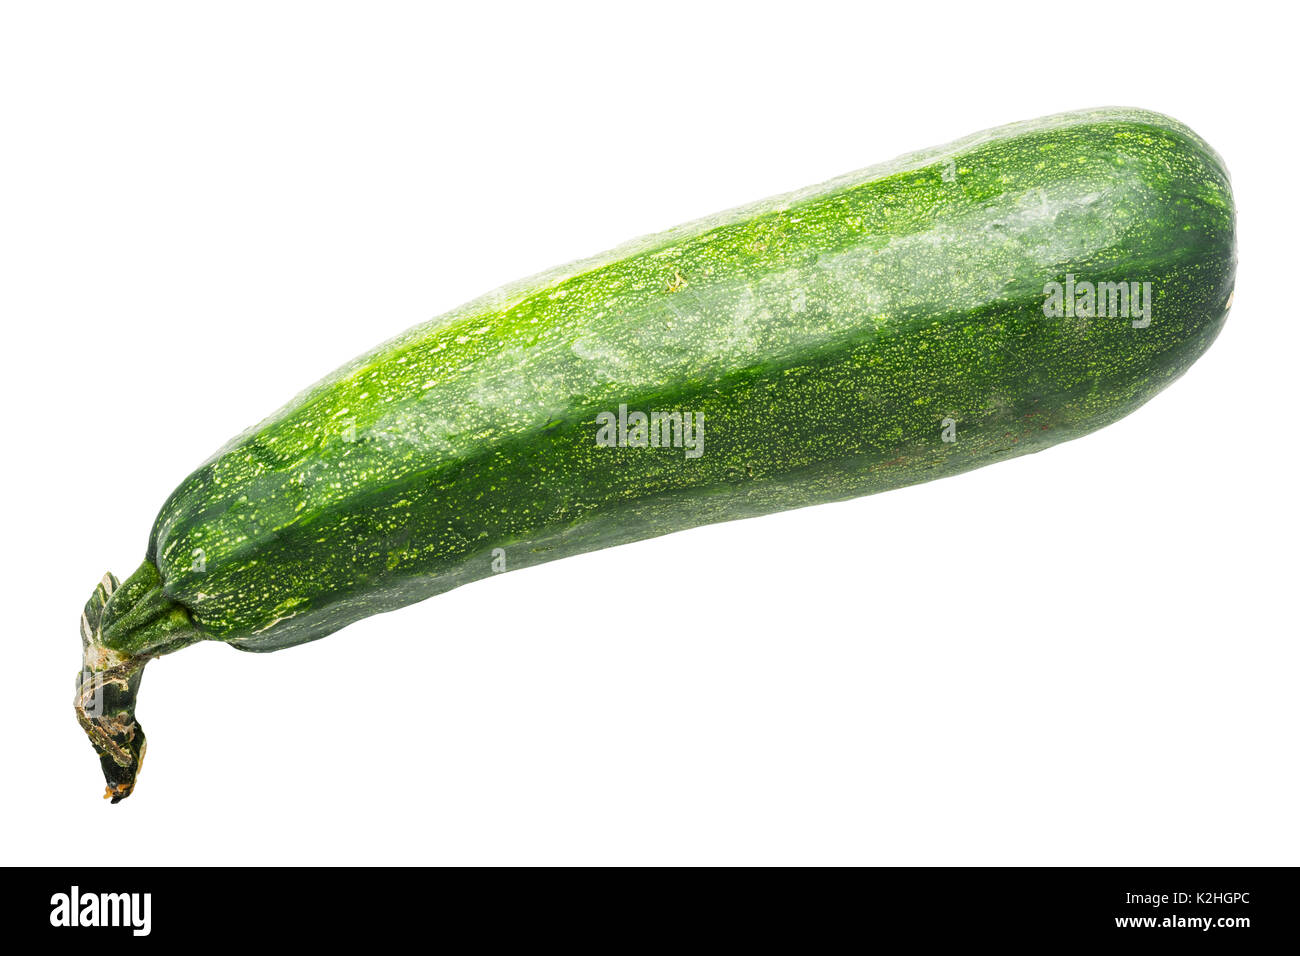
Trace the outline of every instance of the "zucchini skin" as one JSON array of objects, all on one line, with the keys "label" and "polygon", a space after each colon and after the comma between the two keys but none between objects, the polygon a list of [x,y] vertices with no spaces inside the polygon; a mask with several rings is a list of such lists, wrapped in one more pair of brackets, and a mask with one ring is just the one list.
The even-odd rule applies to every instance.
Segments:
[{"label": "zucchini skin", "polygon": [[[1225,318],[1235,276],[1235,222],[1229,179],[1217,155],[1185,126],[1155,113],[1109,109],[1066,114],[995,130],[808,189],[702,220],[501,290],[409,331],[343,367],[222,448],[181,483],[157,515],[141,574],[188,615],[199,634],[247,650],[272,650],[319,638],[366,616],[404,606],[493,573],[494,556],[513,569],[690,527],[864,495],[965,471],[1086,434],[1132,411],[1183,372],[1213,341]],[[1069,275],[1101,281],[1150,281],[1154,292],[1151,325],[1141,329],[1122,319],[1045,318],[1044,287]],[[703,414],[704,453],[689,459],[680,448],[598,447],[596,415],[620,407]],[[955,423],[957,441],[942,441],[943,420]],[[115,640],[121,650],[135,650],[127,628]]]}]

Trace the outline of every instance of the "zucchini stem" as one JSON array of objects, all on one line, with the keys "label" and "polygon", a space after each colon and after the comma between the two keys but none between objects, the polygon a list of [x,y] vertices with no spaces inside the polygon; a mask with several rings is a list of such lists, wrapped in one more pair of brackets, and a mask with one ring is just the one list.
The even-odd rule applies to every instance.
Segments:
[{"label": "zucchini stem", "polygon": [[105,798],[116,804],[131,794],[146,751],[145,733],[134,715],[143,668],[149,660],[201,640],[185,609],[171,601],[162,592],[160,575],[148,560],[122,585],[110,572],[101,579],[80,617],[83,657],[74,703],[77,719],[98,755],[106,783]]}]

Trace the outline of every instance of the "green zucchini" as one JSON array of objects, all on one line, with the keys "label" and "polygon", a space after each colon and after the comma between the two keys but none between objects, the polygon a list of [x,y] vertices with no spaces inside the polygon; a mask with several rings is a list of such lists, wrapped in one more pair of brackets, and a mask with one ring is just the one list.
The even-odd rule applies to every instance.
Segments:
[{"label": "green zucchini", "polygon": [[700,525],[865,495],[964,471],[1084,435],[1132,411],[1186,370],[1217,336],[1231,301],[1235,271],[1235,217],[1228,176],[1218,156],[1188,128],[1164,116],[1129,108],[1064,114],[996,129],[809,188],[695,222],[499,290],[399,336],[333,373],[221,449],[181,483],[157,514],[143,564],[123,584],[107,574],[85,608],[77,713],[98,752],[114,802],[130,793],[145,745],[133,710],[145,661],[204,639],[265,652],[321,638],[361,618],[409,604],[491,574]]}]

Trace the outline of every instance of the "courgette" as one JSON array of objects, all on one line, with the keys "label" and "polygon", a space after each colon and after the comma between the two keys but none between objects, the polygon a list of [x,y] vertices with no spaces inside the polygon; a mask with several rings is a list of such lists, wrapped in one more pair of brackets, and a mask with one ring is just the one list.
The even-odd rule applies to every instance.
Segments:
[{"label": "courgette", "polygon": [[1104,108],[1011,125],[632,242],[608,253],[511,285],[402,334],[336,371],[224,446],[179,484],[156,517],[143,563],[124,583],[106,574],[85,608],[76,710],[98,753],[114,803],[131,793],[145,740],[134,714],[141,670],[148,660],[204,639],[265,652],[321,638],[361,618],[409,604],[491,574],[704,524],[859,496],[961,472],[1084,435],[1130,412],[1183,373],[1217,336],[1230,304],[1235,276],[1235,216],[1228,176],[1218,156],[1188,128],[1158,113]]}]

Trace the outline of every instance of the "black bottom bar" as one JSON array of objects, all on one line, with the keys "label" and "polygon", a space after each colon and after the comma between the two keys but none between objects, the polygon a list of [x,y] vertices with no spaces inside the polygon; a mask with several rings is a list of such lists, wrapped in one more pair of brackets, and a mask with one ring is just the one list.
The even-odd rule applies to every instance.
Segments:
[{"label": "black bottom bar", "polygon": [[296,946],[316,939],[337,943],[339,933],[418,933],[427,942],[449,931],[472,931],[489,941],[513,926],[534,942],[588,941],[615,948],[629,944],[733,942],[748,937],[804,946],[835,938],[869,942],[897,938],[929,941],[1086,942],[1223,946],[1290,945],[1300,928],[1295,869],[842,869],[816,874],[769,872],[606,875],[592,888],[578,871],[568,887],[552,876],[540,883],[528,873],[519,888],[480,885],[479,874],[407,869],[144,869],[115,871],[89,868],[11,870],[13,889],[4,896],[6,926],[79,937],[82,943],[97,935],[134,943],[136,939],[234,941],[265,937],[270,925],[291,933]]}]

